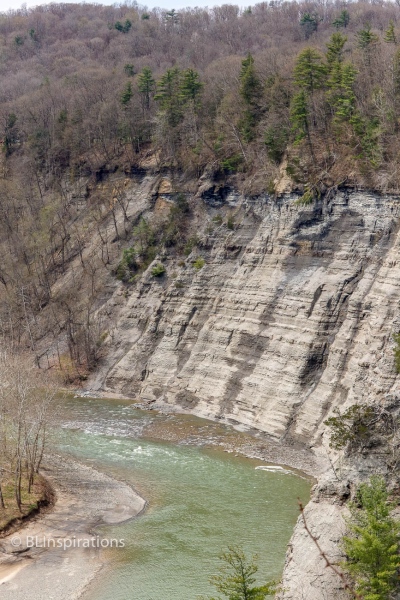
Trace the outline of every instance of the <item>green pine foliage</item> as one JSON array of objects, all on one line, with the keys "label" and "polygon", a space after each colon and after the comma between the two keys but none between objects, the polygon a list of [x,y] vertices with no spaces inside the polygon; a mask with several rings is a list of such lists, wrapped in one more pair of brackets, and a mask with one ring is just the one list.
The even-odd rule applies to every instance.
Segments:
[{"label": "green pine foliage", "polygon": [[[296,93],[292,98],[290,115],[295,144],[299,144],[306,137],[311,157],[314,161],[313,135],[318,117],[315,110],[314,98],[317,92],[322,93],[332,116],[331,125],[332,135],[340,142],[346,137],[358,151],[354,158],[377,169],[382,164],[383,156],[381,139],[383,132],[378,114],[372,114],[367,118],[362,115],[358,109],[355,91],[356,78],[358,73],[353,64],[344,62],[344,46],[348,38],[338,32],[333,34],[327,45],[326,60],[316,49],[306,48],[298,56],[294,70],[294,81],[301,91]],[[358,35],[358,47],[364,51],[367,65],[369,69],[372,50],[378,39],[368,24]],[[372,99],[371,105],[379,106],[382,93],[376,87],[374,93],[377,97]]]},{"label": "green pine foliage", "polygon": [[257,124],[261,113],[260,108],[263,92],[263,87],[255,68],[254,60],[253,56],[249,53],[242,63],[239,79],[240,81],[239,92],[245,106],[242,117],[239,122],[239,127],[243,137],[247,143],[251,142],[255,137]]},{"label": "green pine foliage", "polygon": [[138,225],[133,228],[133,237],[135,241],[135,246],[139,257],[144,260],[148,260],[155,242],[155,233],[151,226],[145,218],[141,217]]},{"label": "green pine foliage", "polygon": [[121,102],[124,107],[126,107],[129,103],[133,96],[132,84],[129,80],[126,84],[124,89],[121,95]]},{"label": "green pine foliage", "polygon": [[[257,559],[255,555],[250,559],[247,558],[241,548],[230,546],[227,551],[220,556],[222,563],[218,574],[211,577],[210,581],[217,591],[223,597],[229,600],[263,600],[273,595],[276,589],[274,583],[270,582],[260,586],[256,585],[256,580],[255,576],[258,570]],[[207,600],[217,600],[215,597],[211,597]]]},{"label": "green pine foliage", "polygon": [[266,128],[264,138],[264,142],[267,149],[268,156],[270,160],[277,164],[281,162],[288,144],[289,136],[289,130],[286,126],[280,125],[272,125]]},{"label": "green pine foliage", "polygon": [[[18,136],[17,117],[15,113],[11,113],[6,116],[5,121],[4,131],[3,146],[3,151],[7,157],[12,153],[17,144]],[[65,119],[67,118],[67,114],[65,112]]]},{"label": "green pine foliage", "polygon": [[189,205],[184,194],[178,194],[174,204],[170,211],[168,219],[163,232],[162,242],[167,247],[174,247],[181,251],[185,249],[187,237],[186,238],[187,231],[187,218],[190,212]]},{"label": "green pine foliage", "polygon": [[160,108],[167,113],[172,123],[177,123],[179,120],[181,115],[180,94],[180,70],[176,67],[166,71],[157,84],[157,91],[155,99],[159,104]]},{"label": "green pine foliage", "polygon": [[201,257],[199,257],[193,262],[193,266],[196,271],[198,271],[202,269],[205,264],[205,260]]},{"label": "green pine foliage", "polygon": [[350,15],[348,11],[346,10],[342,10],[339,16],[333,21],[332,25],[337,29],[342,28],[346,28],[348,25],[350,21]]},{"label": "green pine foliage", "polygon": [[361,150],[358,158],[366,159],[371,166],[377,168],[382,163],[382,149],[380,141],[381,131],[380,123],[378,117],[364,118],[357,114],[356,114],[352,120],[352,124],[355,132],[360,140]]},{"label": "green pine foliage", "polygon": [[396,104],[398,104],[400,99],[400,49],[398,50],[397,50],[394,56],[393,65],[393,72],[394,92],[396,100]]},{"label": "green pine foliage", "polygon": [[295,204],[298,206],[306,206],[311,205],[314,203],[315,195],[311,189],[306,189],[301,197],[296,200]]},{"label": "green pine foliage", "polygon": [[319,19],[318,15],[314,13],[304,12],[300,19],[300,24],[303,30],[306,41],[318,29]]},{"label": "green pine foliage", "polygon": [[343,64],[336,62],[332,66],[329,78],[327,84],[328,89],[327,96],[329,102],[336,122],[349,122],[354,124],[356,121],[356,98],[354,90],[355,79],[358,71],[350,64]]},{"label": "green pine foliage", "polygon": [[146,110],[150,110],[150,102],[156,88],[156,83],[153,77],[152,70],[148,67],[144,67],[141,72],[138,79],[138,89],[142,99],[143,106]]},{"label": "green pine foliage", "polygon": [[165,273],[166,271],[165,266],[160,263],[158,263],[153,267],[151,272],[152,276],[157,278],[162,277]]},{"label": "green pine foliage", "polygon": [[384,37],[384,41],[387,43],[391,43],[396,44],[397,42],[397,38],[395,32],[394,23],[392,19],[389,23],[388,29],[386,31]]},{"label": "green pine foliage", "polygon": [[132,26],[132,24],[130,20],[128,19],[127,18],[123,24],[121,21],[116,21],[114,28],[118,31],[124,33],[128,33],[130,30]]},{"label": "green pine foliage", "polygon": [[132,246],[124,250],[121,261],[118,265],[115,273],[117,278],[125,282],[131,281],[135,274],[144,270],[155,258],[157,250],[156,233],[145,218],[141,217],[137,225],[133,228],[132,233],[133,242]]},{"label": "green pine foliage", "polygon": [[396,373],[400,374],[400,333],[396,333],[398,334],[393,335],[393,337],[395,344],[394,352]]},{"label": "green pine foliage", "polygon": [[322,88],[326,80],[327,70],[323,55],[313,48],[310,47],[303,50],[299,55],[296,62],[294,70],[294,79],[297,86],[298,86],[308,94],[312,95],[316,89]]},{"label": "green pine foliage", "polygon": [[358,31],[356,35],[358,47],[363,50],[367,53],[370,53],[374,47],[379,41],[379,37],[372,31],[371,26],[368,22],[364,27],[364,28]]},{"label": "green pine foliage", "polygon": [[330,41],[326,44],[327,48],[326,57],[328,65],[328,68],[337,63],[343,62],[343,54],[344,46],[348,38],[339,32],[336,33],[332,34]]},{"label": "green pine foliage", "polygon": [[180,86],[180,95],[183,103],[192,103],[193,106],[198,106],[199,104],[201,91],[203,87],[203,85],[199,78],[199,74],[193,69],[186,69],[182,74]]},{"label": "green pine foliage", "polygon": [[179,13],[177,13],[175,9],[172,9],[165,14],[165,18],[166,22],[171,24],[173,25],[177,25],[179,22]]},{"label": "green pine foliage", "polygon": [[128,282],[131,278],[138,268],[138,264],[136,260],[136,252],[135,248],[131,247],[124,250],[121,261],[117,266],[115,273],[116,277],[121,281]]},{"label": "green pine foliage", "polygon": [[309,114],[307,96],[304,90],[302,90],[294,95],[292,101],[290,114],[292,126],[292,131],[295,135],[294,142],[298,144],[308,135],[309,129],[309,122],[308,124]]},{"label": "green pine foliage", "polygon": [[348,523],[350,534],[343,539],[343,544],[347,557],[344,567],[354,579],[357,591],[364,600],[391,600],[399,589],[400,558],[399,551],[399,545],[400,523],[390,514],[394,506],[388,501],[388,493],[384,478],[377,476],[372,476],[369,483],[360,484],[355,502],[350,505],[351,517]]},{"label": "green pine foliage", "polygon": [[359,449],[370,439],[371,427],[376,420],[376,413],[373,406],[365,404],[354,404],[342,413],[337,409],[332,417],[328,418],[324,423],[331,429],[330,436],[330,446],[336,450],[340,450],[346,447],[350,449]]},{"label": "green pine foliage", "polygon": [[242,62],[241,71],[239,76],[240,82],[240,89],[239,87],[240,94],[246,105],[254,107],[258,105],[261,100],[263,92],[262,84],[255,68],[255,62],[253,56],[249,53],[246,58]]},{"label": "green pine foliage", "polygon": [[188,69],[182,73],[177,67],[169,70],[162,76],[157,85],[157,91],[155,98],[159,105],[162,111],[166,116],[168,124],[172,127],[176,127],[182,120],[185,114],[185,106],[189,103],[194,107],[199,107],[200,95],[203,85],[200,80],[198,73],[192,69]]},{"label": "green pine foliage", "polygon": [[127,76],[132,77],[134,76],[136,72],[133,64],[132,63],[128,63],[124,65],[124,71]]}]

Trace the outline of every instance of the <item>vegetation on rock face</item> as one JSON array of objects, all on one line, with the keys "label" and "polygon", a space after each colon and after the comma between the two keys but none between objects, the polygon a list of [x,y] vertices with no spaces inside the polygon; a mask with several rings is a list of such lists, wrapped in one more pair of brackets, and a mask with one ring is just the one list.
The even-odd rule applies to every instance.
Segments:
[{"label": "vegetation on rock face", "polygon": [[400,418],[397,397],[389,397],[373,404],[355,404],[342,412],[336,408],[333,415],[324,422],[330,429],[330,447],[338,451],[344,451],[344,456],[348,457],[355,454],[364,453],[367,449],[372,455],[376,455],[379,461],[383,459],[388,472],[397,477],[400,460]]},{"label": "vegetation on rock face", "polygon": [[166,271],[165,266],[159,263],[153,267],[151,272],[153,277],[160,277],[165,274]]},{"label": "vegetation on rock face", "polygon": [[201,270],[205,264],[205,260],[201,257],[199,257],[193,262],[193,266],[197,272],[198,271]]},{"label": "vegetation on rock face", "polygon": [[384,479],[377,476],[372,476],[369,483],[360,484],[355,501],[350,505],[351,517],[348,523],[350,534],[344,538],[343,543],[347,558],[344,566],[354,579],[356,584],[356,590],[364,600],[392,600],[395,596],[395,592],[399,590],[400,559],[399,550],[400,523],[390,514],[395,505],[390,504],[386,485]]},{"label": "vegetation on rock face", "polygon": [[334,416],[327,419],[324,423],[331,429],[330,442],[330,446],[337,450],[343,449],[348,445],[354,448],[359,448],[366,444],[368,440],[371,440],[372,428],[379,418],[377,409],[371,405],[363,404],[355,404],[342,413],[337,409]]},{"label": "vegetation on rock face", "polygon": [[[210,580],[221,596],[230,600],[263,600],[271,596],[275,593],[276,589],[274,584],[270,582],[261,586],[255,586],[256,580],[254,576],[258,572],[257,557],[253,556],[250,560],[247,559],[242,549],[238,547],[229,547],[227,552],[223,553],[221,556],[222,565],[219,570],[219,574],[211,577]],[[217,600],[214,598],[209,598],[209,600]]]},{"label": "vegetation on rock face", "polygon": [[396,371],[399,375],[400,373],[400,333],[398,333],[393,336],[393,337],[395,344],[394,352],[395,362]]}]

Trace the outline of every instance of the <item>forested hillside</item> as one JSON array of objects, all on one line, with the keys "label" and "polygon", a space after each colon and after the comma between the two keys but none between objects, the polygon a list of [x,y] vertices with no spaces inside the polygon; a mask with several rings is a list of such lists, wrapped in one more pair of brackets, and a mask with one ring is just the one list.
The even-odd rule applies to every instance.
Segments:
[{"label": "forested hillside", "polygon": [[[400,184],[400,119],[400,6],[391,2],[268,2],[243,10],[229,4],[211,9],[147,10],[134,4],[121,6],[54,4],[0,15],[0,82],[1,200],[0,238],[2,257],[0,268],[1,327],[6,337],[35,350],[43,336],[64,334],[68,343],[70,361],[94,366],[104,327],[90,319],[98,304],[103,272],[126,281],[150,263],[162,246],[179,253],[190,252],[197,241],[190,236],[191,208],[183,195],[163,223],[132,220],[123,178],[141,177],[150,172],[170,172],[179,176],[183,193],[194,189],[194,182],[200,177],[229,184],[253,197],[263,192],[275,196],[287,186],[298,189],[303,203],[310,203],[337,185],[362,186],[379,191],[398,191]],[[96,231],[97,254],[84,250]],[[82,268],[79,276],[69,268],[73,261]],[[84,289],[84,302],[75,298]]]},{"label": "forested hillside", "polygon": [[[0,19],[1,61],[1,132],[4,154],[11,169],[24,151],[26,173],[35,180],[35,194],[56,183],[66,171],[72,176],[97,172],[116,164],[129,168],[138,153],[151,143],[158,149],[161,164],[184,168],[197,175],[205,168],[255,173],[271,186],[277,167],[289,145],[289,170],[302,180],[315,179],[315,183],[327,177],[337,184],[350,175],[369,177],[377,187],[397,187],[397,159],[398,107],[400,91],[400,55],[397,50],[399,6],[388,2],[352,4],[269,2],[242,11],[230,4],[210,10],[196,9],[148,12],[134,5],[117,8],[94,5],[55,4],[3,15]],[[301,144],[301,153],[292,144]]]}]

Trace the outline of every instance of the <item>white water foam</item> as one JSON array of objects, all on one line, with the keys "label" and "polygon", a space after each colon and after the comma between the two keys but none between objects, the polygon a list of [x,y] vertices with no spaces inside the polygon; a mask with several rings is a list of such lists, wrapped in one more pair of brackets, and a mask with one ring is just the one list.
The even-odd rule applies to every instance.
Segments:
[{"label": "white water foam", "polygon": [[261,470],[271,472],[277,472],[285,474],[292,474],[294,473],[290,470],[284,469],[284,468],[280,466],[266,465],[261,465],[263,466],[259,466],[255,467],[255,470]]}]

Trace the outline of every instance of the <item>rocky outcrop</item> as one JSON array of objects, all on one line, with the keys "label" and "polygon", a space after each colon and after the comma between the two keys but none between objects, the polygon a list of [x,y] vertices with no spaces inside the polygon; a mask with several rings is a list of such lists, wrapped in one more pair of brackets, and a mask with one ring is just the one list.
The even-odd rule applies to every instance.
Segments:
[{"label": "rocky outcrop", "polygon": [[[108,356],[92,384],[103,390],[136,397],[146,402],[163,401],[189,410],[198,415],[258,428],[274,438],[324,455],[330,452],[323,422],[333,409],[365,401],[381,402],[389,392],[397,397],[398,383],[394,366],[392,334],[400,329],[399,307],[400,295],[399,223],[400,199],[352,190],[336,191],[307,206],[300,205],[296,195],[284,195],[278,199],[242,197],[230,189],[202,186],[194,209],[200,234],[197,250],[180,264],[162,256],[168,275],[158,281],[148,272],[131,292],[119,287],[109,302],[110,315],[117,316],[109,336]],[[285,599],[340,598],[342,593],[332,581],[313,544],[299,524],[288,556],[284,579]],[[307,508],[311,526],[319,526],[328,551],[334,548],[341,529],[341,506],[325,498]],[[221,210],[231,214],[230,229],[213,217]],[[192,265],[196,252],[204,258],[206,264],[197,271]]]}]

